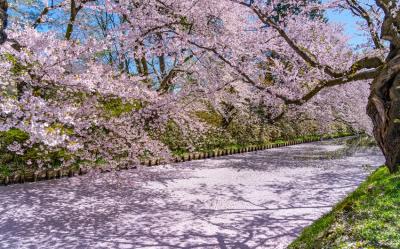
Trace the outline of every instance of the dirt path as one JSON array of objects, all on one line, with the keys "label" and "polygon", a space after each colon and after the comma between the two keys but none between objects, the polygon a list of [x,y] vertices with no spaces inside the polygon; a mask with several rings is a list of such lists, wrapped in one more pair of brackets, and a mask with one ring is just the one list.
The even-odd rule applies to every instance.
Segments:
[{"label": "dirt path", "polygon": [[[358,185],[374,167],[383,164],[383,158],[376,149],[355,152],[344,148],[345,139],[331,141],[312,143],[264,151],[190,162],[178,165],[147,168],[122,172],[117,175],[105,174],[95,177],[87,176],[29,184],[0,187],[0,248],[158,248],[201,248],[241,249],[254,248],[285,248],[303,228],[329,210],[337,202]],[[361,166],[367,164],[373,167]]]}]

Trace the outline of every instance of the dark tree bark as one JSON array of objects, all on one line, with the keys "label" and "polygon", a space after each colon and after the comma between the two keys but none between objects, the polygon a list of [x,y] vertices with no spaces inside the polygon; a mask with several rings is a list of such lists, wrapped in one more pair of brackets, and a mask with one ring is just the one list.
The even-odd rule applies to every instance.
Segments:
[{"label": "dark tree bark", "polygon": [[70,40],[73,30],[76,17],[81,8],[82,8],[81,5],[77,5],[75,1],[76,0],[72,0],[71,2],[70,11],[70,15],[69,22],[67,26],[65,37],[68,40]]},{"label": "dark tree bark", "polygon": [[7,0],[0,0],[0,45],[4,43],[6,41],[7,37],[6,32],[5,34],[5,29],[7,26],[7,20],[8,16],[7,13],[8,5]]},{"label": "dark tree bark", "polygon": [[371,118],[374,126],[374,135],[386,158],[386,165],[392,173],[400,170],[399,166],[400,164],[400,55],[399,50],[392,46],[392,50],[387,60],[387,63],[382,70],[377,78],[373,82],[371,88],[371,92],[367,109],[368,114]]},{"label": "dark tree bark", "polygon": [[78,1],[74,0],[71,0],[70,5],[70,15],[69,20],[66,31],[65,35],[65,39],[70,40],[73,32],[77,16],[80,10],[82,10],[84,6],[86,3],[94,1],[95,0],[82,0]]},{"label": "dark tree bark", "polygon": [[386,165],[392,173],[400,171],[400,31],[400,12],[395,15],[392,13],[399,10],[394,9],[396,5],[392,2],[387,0],[376,0],[377,5],[382,9],[385,14],[381,30],[381,39],[388,41],[390,44],[390,52],[381,71],[372,83],[367,112],[371,118],[374,126],[374,135],[386,159]]}]

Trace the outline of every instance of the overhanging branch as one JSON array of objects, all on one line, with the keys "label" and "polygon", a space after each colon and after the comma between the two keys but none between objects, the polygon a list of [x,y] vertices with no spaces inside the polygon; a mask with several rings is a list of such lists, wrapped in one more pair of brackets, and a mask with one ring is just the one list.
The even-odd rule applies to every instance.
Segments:
[{"label": "overhanging branch", "polygon": [[[380,69],[382,68],[378,68],[372,70],[360,72],[349,76],[347,77],[336,78],[331,80],[323,81],[302,97],[297,99],[291,99],[287,98],[284,100],[286,105],[301,105],[305,103],[311,99],[324,89],[331,87],[332,87],[345,84],[351,82],[365,80],[370,80],[376,78],[379,74],[381,70]],[[279,97],[282,99],[285,97],[281,96]]]}]

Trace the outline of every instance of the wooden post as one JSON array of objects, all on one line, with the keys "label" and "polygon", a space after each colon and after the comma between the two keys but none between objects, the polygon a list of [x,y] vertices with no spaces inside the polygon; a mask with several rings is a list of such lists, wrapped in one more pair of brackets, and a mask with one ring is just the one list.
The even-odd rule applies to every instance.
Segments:
[{"label": "wooden post", "polygon": [[37,182],[38,181],[38,177],[39,173],[40,172],[36,171],[33,173],[33,182]]},{"label": "wooden post", "polygon": [[[71,166],[68,170],[68,177],[72,177],[73,175],[73,170]],[[52,171],[53,176],[51,177],[54,177],[54,171]]]},{"label": "wooden post", "polygon": [[46,172],[46,179],[48,180],[52,179],[52,172],[49,168]]},{"label": "wooden post", "polygon": [[26,177],[27,172],[21,172],[20,176],[18,180],[19,180],[19,183],[25,183],[25,181],[30,181],[26,179],[28,179],[28,177]]},{"label": "wooden post", "polygon": [[19,183],[21,178],[20,175],[21,174],[15,173],[12,179],[12,183]]},{"label": "wooden post", "polygon": [[35,172],[28,172],[24,174],[23,173],[21,180],[21,182],[34,182],[35,180]]},{"label": "wooden post", "polygon": [[85,167],[80,167],[80,172],[83,176],[84,175],[88,173],[88,169]]}]

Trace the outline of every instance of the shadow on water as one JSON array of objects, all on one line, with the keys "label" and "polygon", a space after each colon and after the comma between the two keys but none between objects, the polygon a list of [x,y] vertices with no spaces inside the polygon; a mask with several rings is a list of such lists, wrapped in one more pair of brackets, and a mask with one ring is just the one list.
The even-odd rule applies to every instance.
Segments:
[{"label": "shadow on water", "polygon": [[321,145],[328,144],[332,145],[341,146],[342,148],[336,150],[330,151],[331,150],[326,151],[322,151],[315,153],[311,155],[306,152],[304,156],[300,155],[296,156],[295,159],[301,160],[314,159],[325,160],[343,158],[351,156],[357,153],[362,153],[372,155],[377,155],[377,156],[381,155],[381,151],[377,146],[376,141],[370,136],[363,135],[361,136],[356,136],[338,139],[330,141],[321,142]]},{"label": "shadow on water", "polygon": [[141,168],[120,173],[96,176],[88,176],[29,184],[0,187],[0,248],[216,248],[227,249],[272,248],[284,248],[303,228],[321,215],[362,181],[368,173],[360,165],[369,163],[373,167],[378,166],[383,160],[377,149],[369,147],[363,148],[354,140],[339,139],[334,141],[327,141],[230,156],[156,168]]}]

